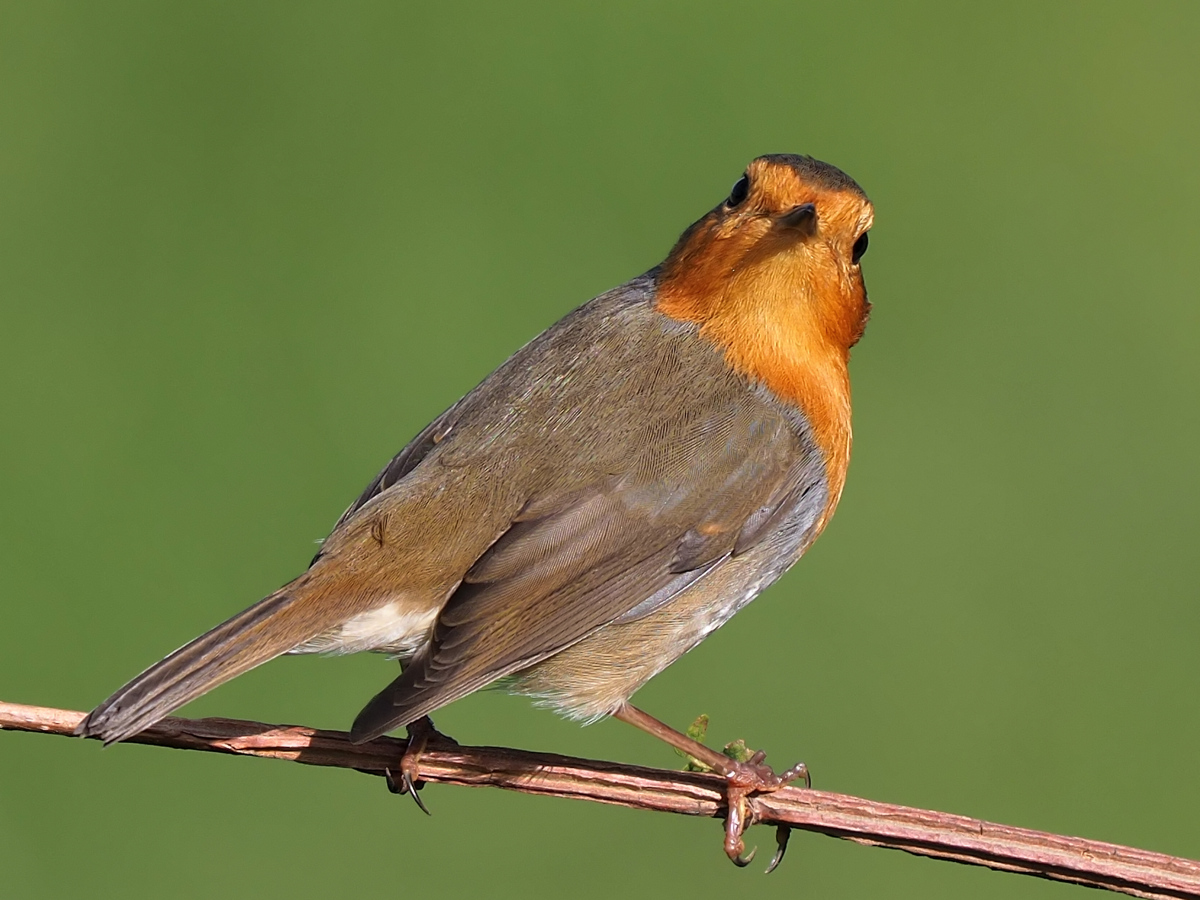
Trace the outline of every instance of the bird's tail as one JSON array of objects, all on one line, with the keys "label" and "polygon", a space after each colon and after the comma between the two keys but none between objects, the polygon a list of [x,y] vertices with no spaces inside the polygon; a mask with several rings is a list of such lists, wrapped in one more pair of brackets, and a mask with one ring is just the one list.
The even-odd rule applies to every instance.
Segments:
[{"label": "bird's tail", "polygon": [[294,648],[337,624],[312,614],[315,604],[304,602],[311,590],[305,590],[306,575],[300,578],[177,650],[130,681],[92,711],[75,730],[77,735],[99,737],[107,744],[123,740],[149,727],[182,705],[233,678]]}]

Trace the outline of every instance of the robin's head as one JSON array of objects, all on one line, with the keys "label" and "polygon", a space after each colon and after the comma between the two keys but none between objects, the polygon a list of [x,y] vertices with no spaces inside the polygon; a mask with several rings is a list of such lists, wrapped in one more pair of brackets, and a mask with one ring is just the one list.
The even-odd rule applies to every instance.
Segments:
[{"label": "robin's head", "polygon": [[813,338],[819,335],[844,353],[860,338],[870,309],[860,266],[874,212],[863,190],[841,170],[806,156],[779,154],[756,158],[733,187],[727,199],[686,230],[658,271],[658,296],[660,309],[673,317],[715,325],[720,318],[726,327],[766,327],[768,332],[801,330]]}]

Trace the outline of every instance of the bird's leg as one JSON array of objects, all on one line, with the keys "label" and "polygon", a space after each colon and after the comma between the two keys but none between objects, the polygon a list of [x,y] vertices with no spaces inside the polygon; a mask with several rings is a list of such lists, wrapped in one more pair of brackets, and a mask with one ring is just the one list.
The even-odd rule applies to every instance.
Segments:
[{"label": "bird's leg", "polygon": [[419,769],[420,759],[428,744],[430,737],[436,733],[431,719],[427,716],[407,725],[408,742],[400,763],[400,769],[403,792],[408,792],[421,810],[429,816],[429,812],[418,793],[425,783],[416,779]]},{"label": "bird's leg", "polygon": [[431,815],[418,793],[425,784],[417,778],[420,760],[432,737],[450,744],[458,743],[453,739],[437,731],[430,717],[425,716],[407,725],[408,740],[407,746],[399,764],[399,783],[390,770],[385,770],[389,788],[393,793],[410,794],[420,809],[428,815]]},{"label": "bird's leg", "polygon": [[[389,790],[398,794],[410,794],[417,805],[426,815],[431,815],[418,793],[425,784],[417,779],[420,759],[431,738],[436,738],[453,745],[458,744],[454,739],[437,731],[430,717],[424,716],[406,726],[408,740],[406,748],[400,762],[400,782],[397,782],[390,769],[384,769]],[[398,659],[401,671],[405,670],[405,659]]]},{"label": "bird's leg", "polygon": [[[626,702],[613,713],[614,717],[659,738],[667,743],[702,762],[726,779],[727,812],[725,830],[725,852],[736,865],[745,866],[753,859],[754,851],[744,857],[743,831],[751,823],[752,812],[747,801],[748,796],[757,792],[773,792],[796,780],[803,780],[807,788],[812,785],[806,765],[800,763],[780,775],[776,775],[765,763],[765,753],[761,751],[755,753],[745,762],[736,761],[706,746],[669,726]],[[772,868],[779,863],[775,859]]]}]

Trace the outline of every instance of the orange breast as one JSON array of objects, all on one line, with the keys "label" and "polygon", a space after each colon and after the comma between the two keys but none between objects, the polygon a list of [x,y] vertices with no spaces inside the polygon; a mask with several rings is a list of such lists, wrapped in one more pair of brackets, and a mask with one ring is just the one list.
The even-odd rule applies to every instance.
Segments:
[{"label": "orange breast", "polygon": [[[657,309],[668,317],[700,325],[700,334],[723,350],[728,364],[743,376],[763,384],[783,401],[795,405],[806,418],[825,457],[831,499],[824,518],[831,515],[844,483],[851,446],[851,409],[848,367],[849,348],[861,331],[862,301],[842,294],[841,280],[821,278],[822,265],[766,264],[730,267],[723,259],[692,259],[689,266],[665,266],[658,284]],[[801,247],[793,251],[820,257],[821,248]]]}]

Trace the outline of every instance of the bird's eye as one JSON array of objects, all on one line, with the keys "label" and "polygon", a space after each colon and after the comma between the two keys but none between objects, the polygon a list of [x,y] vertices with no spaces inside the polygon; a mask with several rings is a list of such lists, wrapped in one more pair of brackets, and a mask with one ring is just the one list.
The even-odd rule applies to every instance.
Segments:
[{"label": "bird's eye", "polygon": [[868,248],[868,233],[864,232],[855,242],[852,248],[852,263],[857,264]]},{"label": "bird's eye", "polygon": [[743,175],[734,185],[726,202],[727,207],[732,208],[739,206],[747,198],[749,190],[749,184],[748,177]]}]

